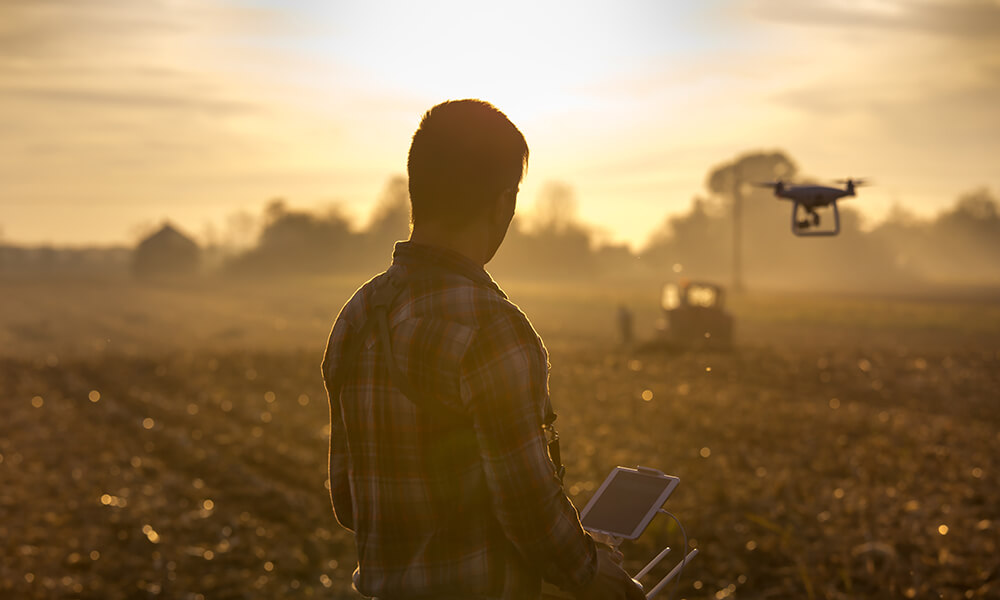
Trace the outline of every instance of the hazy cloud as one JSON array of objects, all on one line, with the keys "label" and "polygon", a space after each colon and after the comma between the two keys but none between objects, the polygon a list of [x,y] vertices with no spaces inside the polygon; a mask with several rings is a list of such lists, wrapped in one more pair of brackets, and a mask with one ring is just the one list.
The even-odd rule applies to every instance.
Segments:
[{"label": "hazy cloud", "polygon": [[[851,130],[856,139],[881,139],[882,149],[870,159],[888,170],[895,161],[899,176],[908,168],[907,178],[917,181],[946,164],[952,173],[963,170],[980,173],[986,156],[1000,151],[1000,47],[1000,4],[981,0],[935,1],[896,1],[785,3],[769,0],[749,2],[752,14],[776,22],[800,26],[799,43],[826,49],[811,69],[802,69],[770,97],[778,106],[794,109],[810,122],[810,135],[833,139],[840,133]],[[801,34],[803,27],[814,32],[821,26],[827,34]]]},{"label": "hazy cloud", "polygon": [[748,4],[751,14],[767,19],[792,23],[836,27],[849,27],[914,31],[963,38],[986,38],[996,40],[1000,31],[1000,4],[989,0],[878,0],[863,2],[847,2],[839,0],[819,0],[812,2],[802,2],[782,0],[751,0]]},{"label": "hazy cloud", "polygon": [[251,105],[244,102],[174,96],[168,94],[132,93],[127,91],[111,92],[92,90],[47,88],[41,87],[29,87],[17,88],[4,88],[4,93],[14,97],[18,97],[33,101],[49,101],[58,103],[114,105],[121,106],[140,106],[156,110],[177,110],[181,111],[192,110],[214,113],[228,113],[245,112],[252,109]]},{"label": "hazy cloud", "polygon": [[136,43],[142,44],[151,37],[194,35],[207,32],[215,35],[272,32],[287,25],[278,12],[217,2],[198,3],[167,0],[144,0],[140,2],[120,0],[5,0],[0,5],[0,50],[6,59],[18,56],[31,58],[72,53],[78,58],[93,56],[95,48],[121,48]]},{"label": "hazy cloud", "polygon": [[270,14],[257,9],[237,8],[215,3],[190,6],[183,2],[156,0],[137,2],[126,0],[5,0],[0,7],[0,91],[15,97],[31,96],[35,100],[64,102],[77,100],[90,104],[109,103],[117,107],[124,103],[197,107],[200,100],[218,109],[220,89],[205,85],[206,75],[213,74],[226,60],[225,37],[259,30],[272,20]]}]

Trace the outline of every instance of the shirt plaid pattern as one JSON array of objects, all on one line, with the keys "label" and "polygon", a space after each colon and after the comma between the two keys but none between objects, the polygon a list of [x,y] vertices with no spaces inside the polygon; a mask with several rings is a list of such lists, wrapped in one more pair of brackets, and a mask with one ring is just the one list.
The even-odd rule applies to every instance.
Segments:
[{"label": "shirt plaid pattern", "polygon": [[[456,253],[402,241],[396,245],[390,272],[409,281],[388,312],[394,358],[416,398],[413,402],[396,390],[376,334],[368,335],[351,373],[340,373],[349,349],[370,313],[373,280],[362,286],[342,309],[332,330],[323,364],[328,391],[334,378],[343,378],[339,398],[331,395],[330,486],[335,515],[341,524],[355,533],[359,562],[355,585],[367,597],[538,597],[541,577],[572,591],[588,584],[595,574],[597,562],[594,541],[582,530],[577,512],[563,492],[548,454],[542,424],[549,409],[547,352],[525,315],[511,303],[482,267]],[[420,402],[435,402],[468,416],[468,422],[456,422],[418,406]]]}]

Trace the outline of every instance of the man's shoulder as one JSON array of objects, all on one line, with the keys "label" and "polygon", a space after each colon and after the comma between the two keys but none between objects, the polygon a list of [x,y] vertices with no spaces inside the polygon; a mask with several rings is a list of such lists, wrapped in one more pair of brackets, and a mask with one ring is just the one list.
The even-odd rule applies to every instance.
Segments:
[{"label": "man's shoulder", "polygon": [[346,325],[354,326],[364,320],[368,311],[368,299],[371,293],[374,283],[384,273],[381,273],[368,280],[356,289],[348,301],[344,304],[339,313],[336,320],[338,323],[342,322]]},{"label": "man's shoulder", "polygon": [[414,273],[386,271],[374,276],[359,287],[344,305],[336,320],[334,329],[346,334],[360,329],[369,316],[373,299],[379,280],[390,275],[394,276],[400,288],[398,295],[392,303],[390,321],[394,324],[415,318],[454,322],[473,330],[502,328],[516,331],[520,335],[538,338],[526,314],[495,285],[487,285],[455,273]]},{"label": "man's shoulder", "polygon": [[466,314],[474,333],[471,342],[483,348],[492,348],[498,352],[516,347],[535,349],[542,358],[547,360],[547,352],[542,341],[525,313],[500,290],[474,282],[467,281],[456,286],[450,293],[464,306],[450,307],[448,311],[451,315]]},{"label": "man's shoulder", "polygon": [[456,274],[445,274],[440,276],[415,281],[409,299],[413,313],[421,314],[432,313],[441,318],[459,321],[475,329],[487,327],[496,322],[522,323],[531,327],[525,314],[497,288]]}]

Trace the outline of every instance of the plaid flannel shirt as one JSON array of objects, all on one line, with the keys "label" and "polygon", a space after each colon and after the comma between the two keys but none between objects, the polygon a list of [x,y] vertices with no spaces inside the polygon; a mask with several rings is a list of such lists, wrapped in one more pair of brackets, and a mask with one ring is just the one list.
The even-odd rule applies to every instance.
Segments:
[{"label": "plaid flannel shirt", "polygon": [[[542,423],[549,409],[547,350],[523,313],[511,303],[482,267],[454,252],[407,242],[396,243],[391,270],[409,281],[388,312],[393,354],[411,392],[420,397],[412,401],[396,389],[376,333],[364,342],[351,374],[337,371],[371,311],[372,280],[362,287],[342,309],[332,329],[323,368],[328,391],[335,376],[344,379],[339,396],[331,395],[330,488],[337,521],[355,533],[359,562],[354,584],[363,595],[385,598],[410,597],[537,598],[542,577],[570,591],[582,589],[595,575],[597,562],[594,541],[582,530],[577,511],[563,492],[548,453]],[[419,407],[420,402],[437,402],[469,417],[458,423]]]}]

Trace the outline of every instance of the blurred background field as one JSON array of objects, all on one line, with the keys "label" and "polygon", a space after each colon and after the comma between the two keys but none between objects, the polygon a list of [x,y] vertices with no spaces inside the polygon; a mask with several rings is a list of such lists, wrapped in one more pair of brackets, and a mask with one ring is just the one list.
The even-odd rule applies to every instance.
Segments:
[{"label": "blurred background field", "polygon": [[[637,338],[650,337],[659,314],[659,282],[623,281],[614,286],[501,280],[506,290],[531,318],[552,353],[551,389],[565,446],[568,492],[581,507],[612,466],[645,464],[682,477],[681,485],[668,503],[701,553],[683,573],[676,598],[987,598],[1000,596],[1000,415],[1000,300],[989,291],[911,296],[764,292],[735,294],[728,305],[736,320],[735,348],[729,352],[626,349],[616,339],[615,308],[622,303],[634,310]],[[0,596],[15,598],[208,598],[351,597],[352,539],[335,523],[324,486],[328,411],[318,367],[329,324],[360,278],[277,279],[272,286],[226,280],[144,283],[119,278],[64,280],[5,278],[0,303],[0,517]],[[662,517],[624,551],[633,573],[661,545],[683,546],[679,532]]]}]

